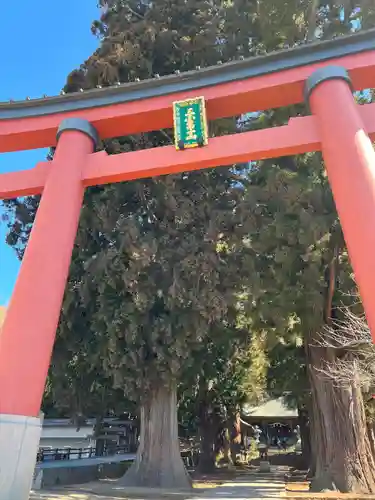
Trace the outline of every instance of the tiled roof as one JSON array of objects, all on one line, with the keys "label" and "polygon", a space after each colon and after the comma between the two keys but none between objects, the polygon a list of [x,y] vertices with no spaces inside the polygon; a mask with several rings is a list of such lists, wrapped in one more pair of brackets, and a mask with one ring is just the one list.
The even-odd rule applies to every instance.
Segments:
[{"label": "tiled roof", "polygon": [[298,412],[294,409],[290,409],[285,403],[283,398],[278,398],[276,399],[272,399],[265,402],[257,407],[250,407],[244,408],[244,414],[249,417],[256,418],[279,418],[277,417],[286,418],[294,418],[298,416]]},{"label": "tiled roof", "polygon": [[214,66],[203,68],[198,67],[194,70],[180,73],[178,69],[175,74],[161,77],[157,74],[147,80],[128,82],[119,82],[115,85],[93,89],[81,89],[77,92],[47,97],[32,99],[28,97],[24,100],[18,101],[0,102],[0,118],[5,119],[12,119],[41,116],[63,112],[76,112],[95,107],[112,105],[181,92],[187,92],[194,89],[202,89],[209,86],[243,80],[251,77],[263,75],[338,58],[352,54],[370,51],[374,49],[375,29],[369,29],[347,36],[303,45],[273,52],[255,57],[244,58],[241,56],[224,64],[218,63]]}]

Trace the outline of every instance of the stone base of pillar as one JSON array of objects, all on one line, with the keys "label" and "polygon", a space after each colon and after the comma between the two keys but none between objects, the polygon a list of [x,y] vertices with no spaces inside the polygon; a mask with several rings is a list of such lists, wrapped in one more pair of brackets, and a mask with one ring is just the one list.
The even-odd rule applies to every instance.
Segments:
[{"label": "stone base of pillar", "polygon": [[2,414],[0,417],[0,500],[28,500],[31,489],[42,427],[43,417],[38,418],[14,415],[6,415]]}]

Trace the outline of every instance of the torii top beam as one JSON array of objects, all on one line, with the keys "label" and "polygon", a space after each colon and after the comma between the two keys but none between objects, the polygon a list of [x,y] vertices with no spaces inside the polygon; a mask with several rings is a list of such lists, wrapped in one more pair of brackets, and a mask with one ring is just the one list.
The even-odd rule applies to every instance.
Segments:
[{"label": "torii top beam", "polygon": [[348,70],[355,90],[372,87],[375,80],[375,29],[325,42],[320,42],[263,56],[228,63],[204,69],[105,88],[46,98],[0,104],[0,152],[6,152],[55,146],[58,126],[64,118],[73,117],[84,118],[94,125],[102,139],[172,127],[172,110],[173,101],[201,95],[205,97],[209,120],[231,116],[248,112],[285,106],[303,101],[303,86],[308,76],[317,68],[327,64],[338,64]]}]

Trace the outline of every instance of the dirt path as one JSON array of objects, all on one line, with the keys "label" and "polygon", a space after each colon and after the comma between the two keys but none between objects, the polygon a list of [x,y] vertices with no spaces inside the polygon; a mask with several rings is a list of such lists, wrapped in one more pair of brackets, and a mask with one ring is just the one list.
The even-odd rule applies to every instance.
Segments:
[{"label": "dirt path", "polygon": [[112,500],[120,498],[125,498],[141,500],[147,500],[151,499],[156,500],[225,500],[229,499],[246,500],[269,499],[277,499],[285,497],[285,484],[281,479],[275,478],[257,478],[252,475],[241,475],[241,476],[225,482],[215,487],[205,489],[195,488],[192,492],[176,491],[172,493],[160,490],[158,491],[147,489],[126,489],[117,485],[116,482],[100,482],[88,484],[73,488],[68,488],[46,492],[34,493],[31,495],[30,500]]},{"label": "dirt path", "polygon": [[285,497],[285,484],[283,481],[276,479],[258,479],[253,476],[242,476],[231,481],[226,482],[214,489],[207,490],[202,494],[198,495],[194,500],[219,499],[224,500],[229,499],[246,500],[269,499],[277,499]]}]

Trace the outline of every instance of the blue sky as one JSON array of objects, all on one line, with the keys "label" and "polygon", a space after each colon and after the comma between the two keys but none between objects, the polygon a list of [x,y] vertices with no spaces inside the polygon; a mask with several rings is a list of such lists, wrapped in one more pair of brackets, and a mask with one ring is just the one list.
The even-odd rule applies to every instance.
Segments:
[{"label": "blue sky", "polygon": [[[5,1],[1,11],[3,21],[0,33],[0,44],[3,48],[1,77],[0,82],[0,101],[11,99],[23,99],[27,96],[36,97],[46,94],[53,95],[60,91],[69,72],[80,65],[95,49],[98,43],[90,30],[91,22],[98,17],[97,0],[64,0],[63,2],[54,0],[18,0],[15,5],[9,1]],[[19,268],[19,263],[12,249],[5,244],[6,227],[0,221],[0,305],[6,305],[9,301]],[[31,168],[39,161],[45,160],[46,150],[35,150],[0,155],[0,173]]]}]

